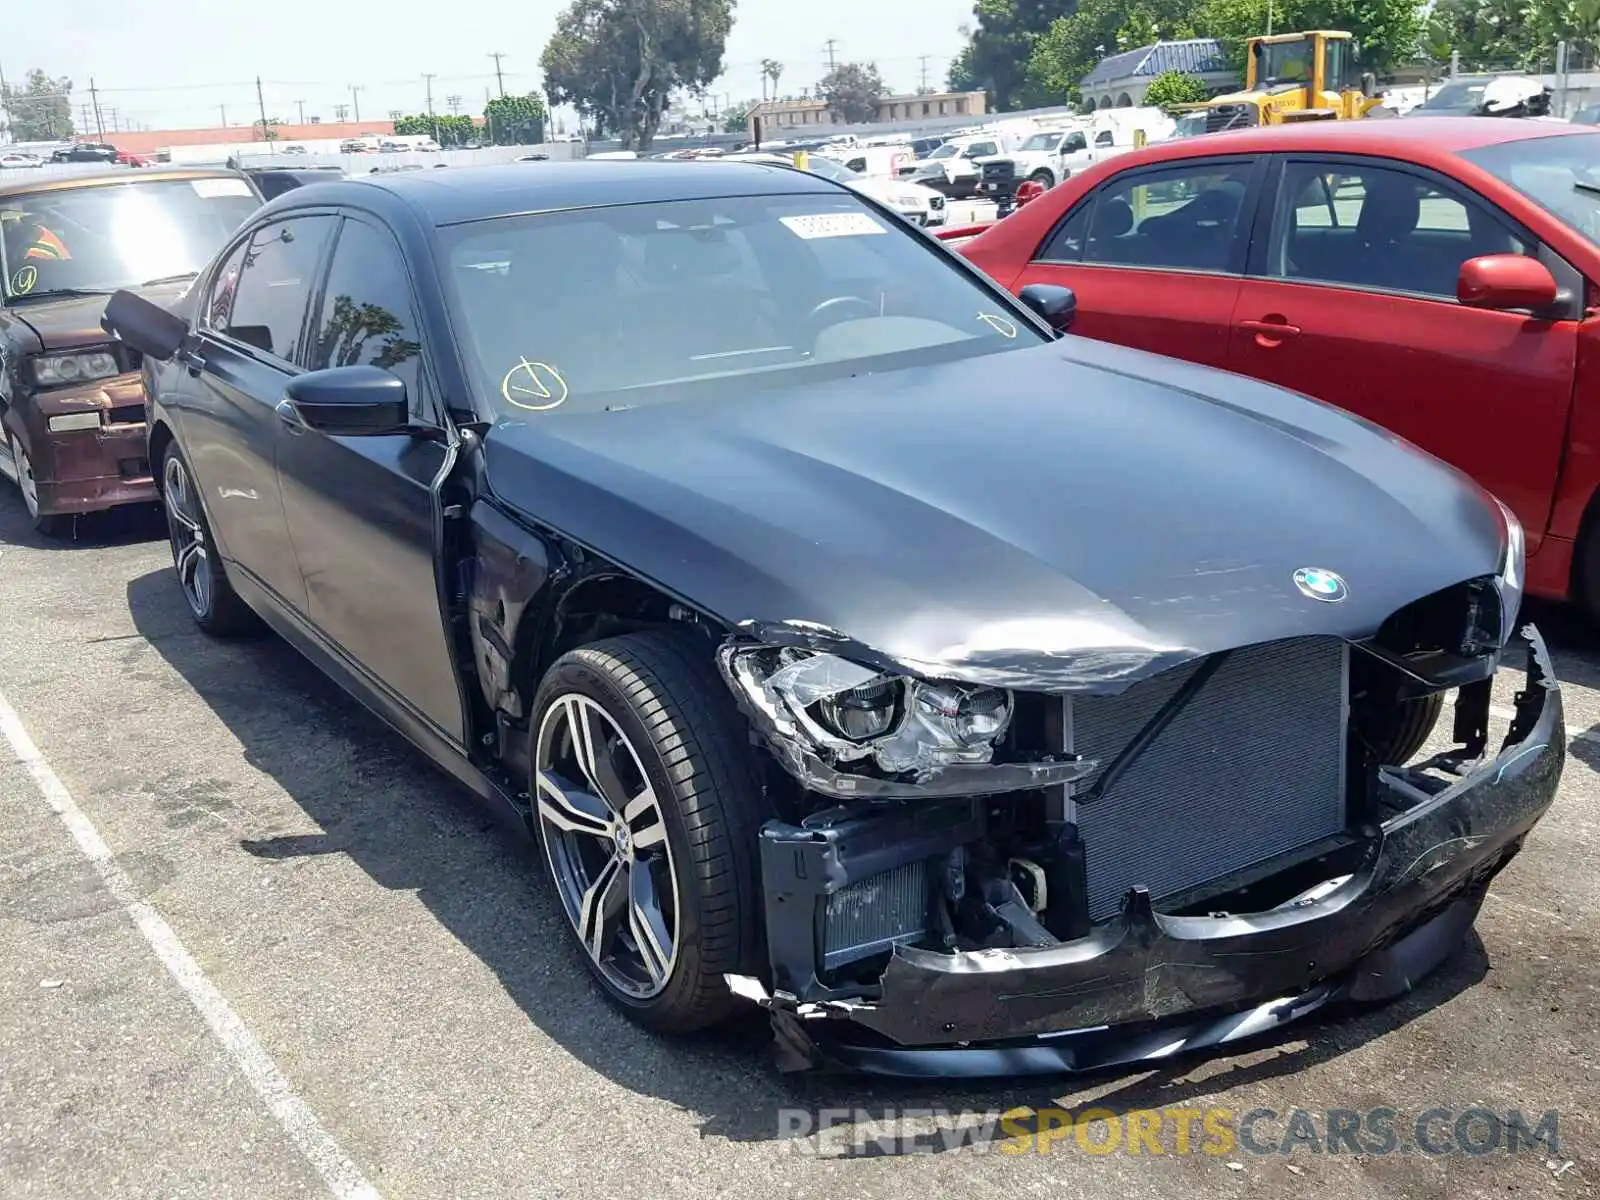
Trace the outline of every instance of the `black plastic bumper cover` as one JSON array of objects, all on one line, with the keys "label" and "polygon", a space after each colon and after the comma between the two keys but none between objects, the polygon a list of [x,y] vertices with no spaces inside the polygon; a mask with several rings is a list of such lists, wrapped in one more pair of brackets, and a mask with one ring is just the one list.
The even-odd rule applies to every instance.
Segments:
[{"label": "black plastic bumper cover", "polygon": [[782,1068],[797,1069],[829,1064],[889,1075],[988,1075],[1091,1070],[1140,1062],[1237,1040],[1283,1025],[1337,999],[1382,1000],[1405,992],[1452,953],[1476,917],[1487,881],[1506,863],[1555,797],[1566,755],[1562,701],[1542,638],[1530,624],[1507,646],[1508,657],[1521,645],[1527,652],[1528,680],[1504,747],[1449,787],[1375,829],[1360,869],[1335,891],[1299,905],[1245,916],[1194,917],[1158,915],[1141,892],[1130,893],[1121,915],[1082,939],[1045,949],[943,952],[897,947],[872,998],[805,1001],[799,979],[776,977],[771,1008]]}]

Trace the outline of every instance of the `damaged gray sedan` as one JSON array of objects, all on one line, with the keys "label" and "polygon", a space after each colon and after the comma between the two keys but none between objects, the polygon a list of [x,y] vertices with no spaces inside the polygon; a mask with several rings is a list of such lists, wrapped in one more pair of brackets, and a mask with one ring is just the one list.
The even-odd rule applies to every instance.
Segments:
[{"label": "damaged gray sedan", "polygon": [[[1066,335],[1072,294],[1036,287],[1015,299],[873,202],[810,174],[752,164],[590,163],[309,185],[269,203],[195,283],[191,323],[123,294],[107,319],[146,358],[151,432],[184,600],[202,628],[223,636],[261,618],[539,841],[577,951],[608,998],[648,1027],[675,1034],[718,1023],[752,1001],[769,1009],[782,1065],[918,1074],[1087,1070],[1213,1047],[1264,1032],[1333,1002],[1382,1000],[1410,988],[1460,944],[1491,882],[1553,800],[1564,762],[1561,698],[1537,630],[1519,622],[1525,547],[1510,511],[1452,469],[1339,410],[1239,377]],[[1502,663],[1524,673],[1508,735],[1490,744],[1490,691]]]}]

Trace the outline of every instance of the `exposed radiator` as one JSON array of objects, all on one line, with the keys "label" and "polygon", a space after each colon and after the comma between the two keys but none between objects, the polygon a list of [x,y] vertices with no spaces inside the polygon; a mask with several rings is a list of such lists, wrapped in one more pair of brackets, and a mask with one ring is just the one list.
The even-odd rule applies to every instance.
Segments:
[{"label": "exposed radiator", "polygon": [[827,897],[824,966],[830,968],[888,949],[894,942],[921,936],[927,921],[929,902],[929,879],[926,861],[916,861],[862,879]]},{"label": "exposed radiator", "polygon": [[[1104,797],[1079,806],[1078,824],[1085,852],[1090,918],[1097,921],[1115,914],[1128,888],[1143,884],[1158,901],[1337,833],[1345,827],[1345,744],[1349,647],[1338,638],[1300,638],[1237,649]],[[1099,759],[1103,770],[1200,664],[1194,663],[1165,672],[1114,697],[1074,696],[1068,710],[1069,745],[1078,753]],[[1097,781],[1100,771],[1072,789],[1081,798]]]}]

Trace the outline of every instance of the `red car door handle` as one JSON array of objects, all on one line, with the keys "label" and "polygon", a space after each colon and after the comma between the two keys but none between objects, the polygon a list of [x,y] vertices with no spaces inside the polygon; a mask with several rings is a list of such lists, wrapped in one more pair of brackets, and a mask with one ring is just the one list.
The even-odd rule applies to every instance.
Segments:
[{"label": "red car door handle", "polygon": [[1262,344],[1284,340],[1299,335],[1301,331],[1300,327],[1288,323],[1282,319],[1276,320],[1264,319],[1266,320],[1245,320],[1238,322],[1238,328],[1256,334],[1258,343]]}]

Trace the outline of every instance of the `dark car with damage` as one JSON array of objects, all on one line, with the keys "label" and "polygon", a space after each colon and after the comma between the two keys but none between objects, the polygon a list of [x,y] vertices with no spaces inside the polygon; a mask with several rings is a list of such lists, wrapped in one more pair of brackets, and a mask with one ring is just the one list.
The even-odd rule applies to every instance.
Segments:
[{"label": "dark car with damage", "polygon": [[[1524,552],[1516,518],[1466,477],[1358,418],[1248,379],[1069,335],[1072,293],[1042,286],[1013,299],[886,208],[814,175],[759,164],[585,163],[385,176],[299,188],[266,205],[201,276],[191,325],[131,295],[114,299],[107,320],[148,357],[151,461],[158,464],[181,593],[197,623],[219,636],[265,622],[538,841],[578,949],[605,995],[649,1028],[681,1033],[726,1019],[745,997],[769,1008],[785,1068],[837,1063],[890,1074],[1051,1072],[1137,1061],[1256,1035],[1335,1000],[1380,1000],[1409,988],[1460,944],[1490,884],[1552,801],[1564,762],[1561,697],[1537,630],[1519,622]],[[1490,745],[1490,690],[1501,665],[1525,673],[1508,734]],[[1459,689],[1439,753],[1422,754],[1450,690]]]},{"label": "dark car with damage", "polygon": [[188,170],[146,170],[134,175],[121,169],[42,179],[0,181],[0,473],[19,486],[31,519],[45,534],[66,534],[78,514],[157,499],[146,454],[145,399],[138,354],[107,333],[100,324],[108,298],[120,288],[133,287],[155,300],[173,303],[223,242],[262,201],[254,186],[237,173]]}]

